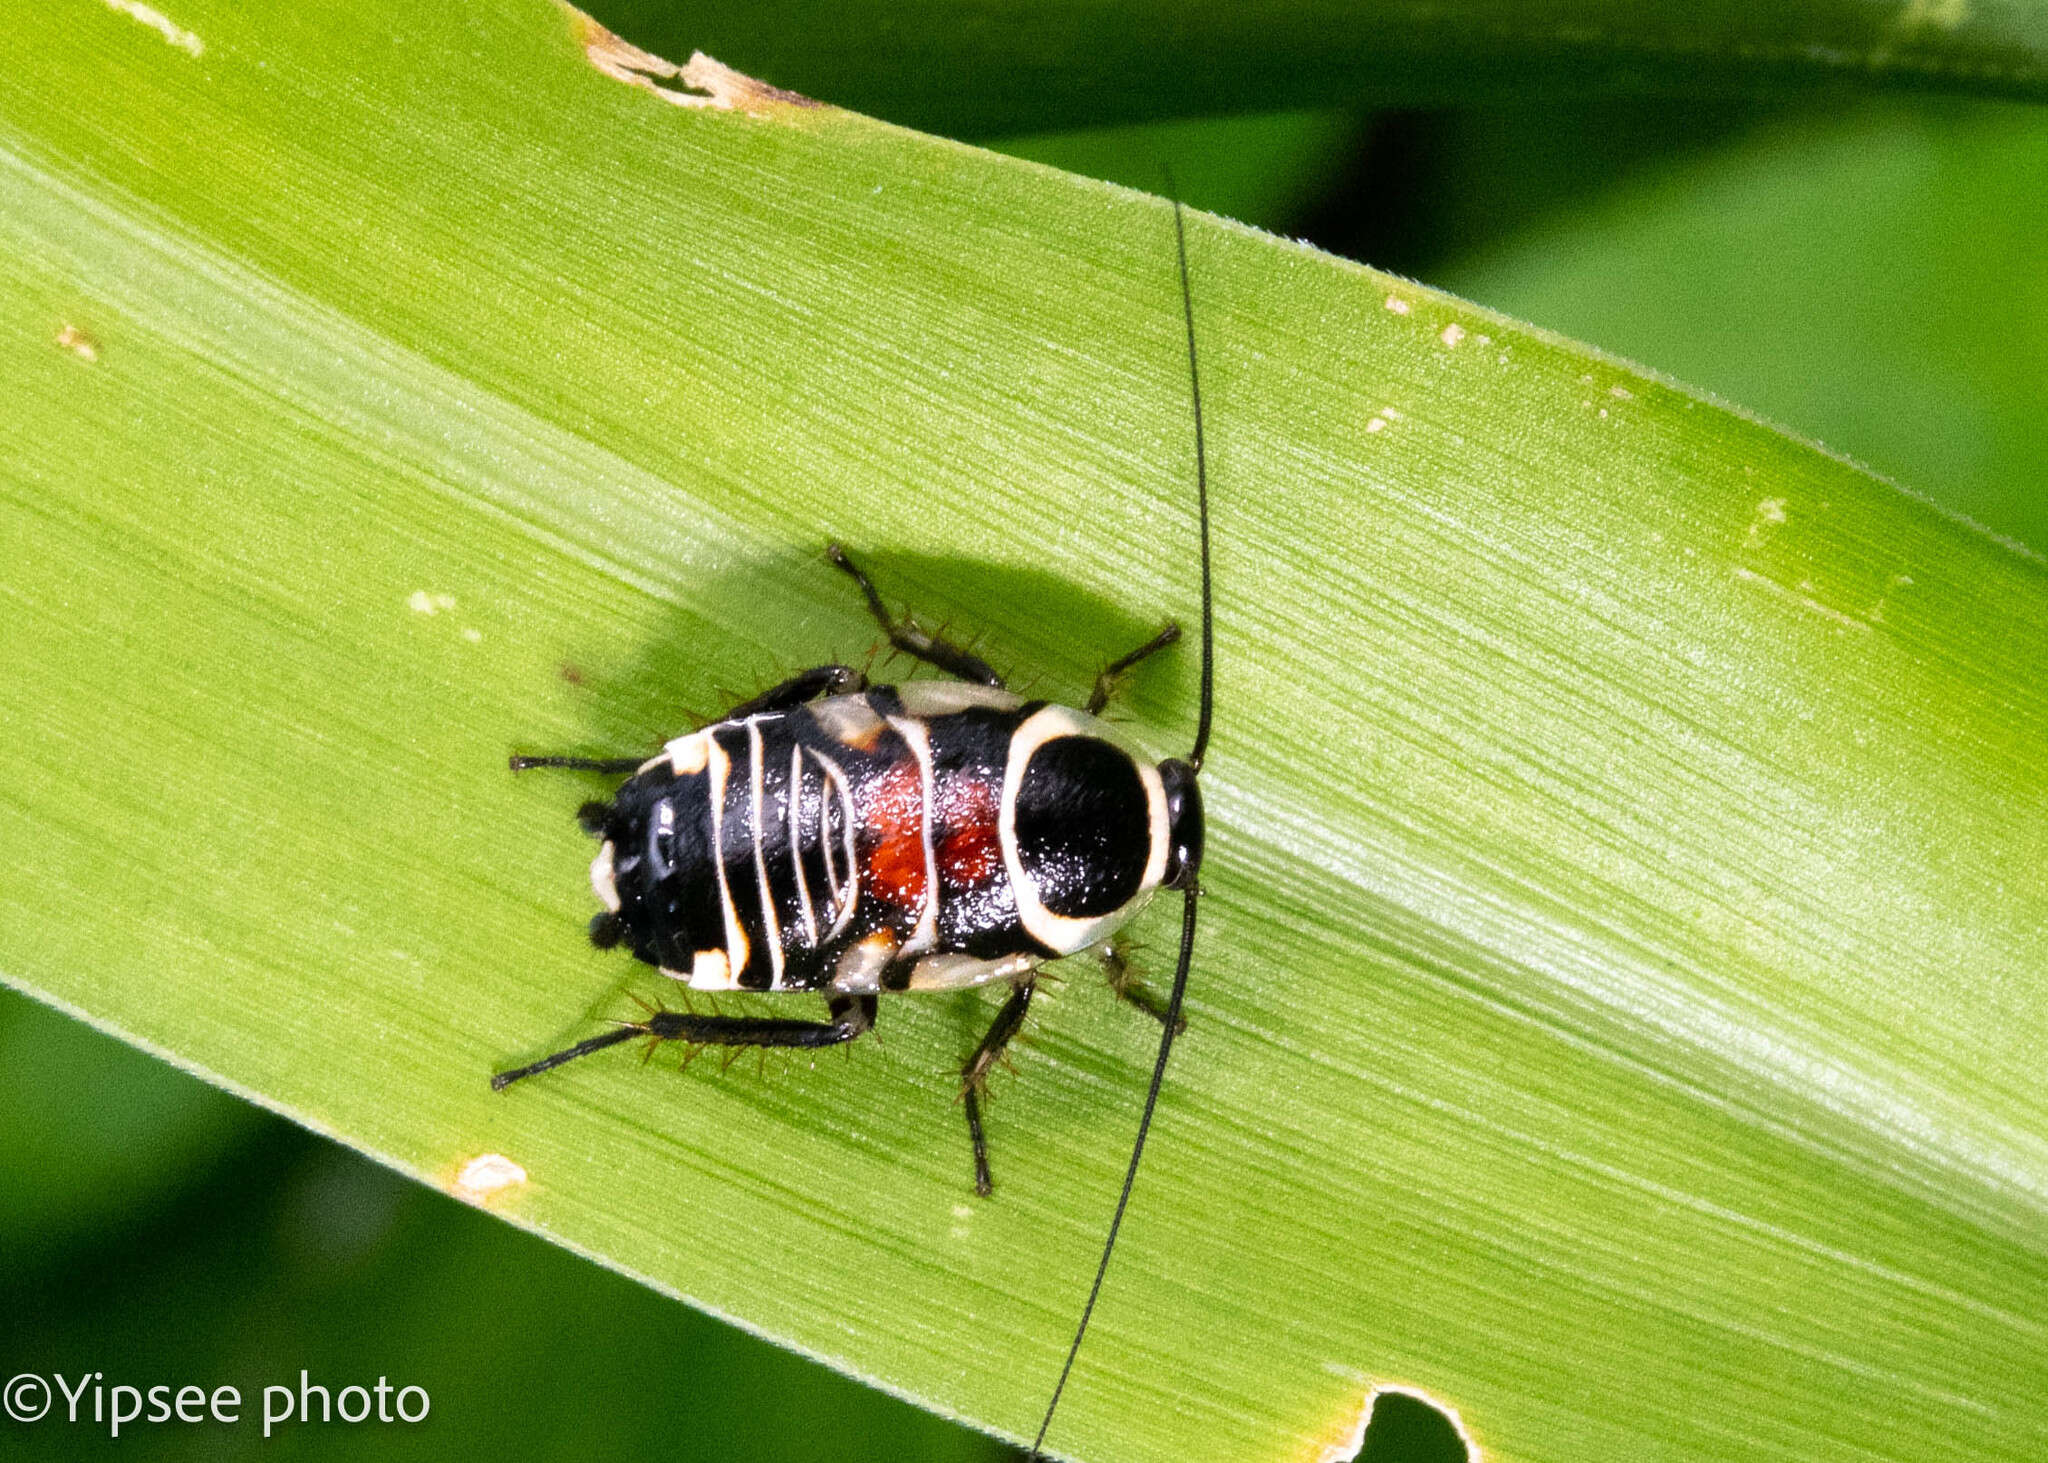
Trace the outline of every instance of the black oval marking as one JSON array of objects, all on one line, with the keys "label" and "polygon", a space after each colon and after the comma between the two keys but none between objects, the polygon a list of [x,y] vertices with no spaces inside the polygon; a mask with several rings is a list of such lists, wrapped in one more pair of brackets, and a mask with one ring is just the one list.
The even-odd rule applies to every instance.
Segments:
[{"label": "black oval marking", "polygon": [[1114,745],[1095,737],[1064,736],[1046,742],[1033,753],[1020,780],[1014,811],[1018,858],[1048,912],[1067,918],[1094,918],[1118,909],[1138,893],[1150,855],[1150,811],[1143,782],[1133,758]]}]

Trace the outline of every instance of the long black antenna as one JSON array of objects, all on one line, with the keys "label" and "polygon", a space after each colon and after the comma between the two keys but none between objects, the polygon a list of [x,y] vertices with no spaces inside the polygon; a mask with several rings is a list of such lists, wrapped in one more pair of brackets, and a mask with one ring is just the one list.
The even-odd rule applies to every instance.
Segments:
[{"label": "long black antenna", "polygon": [[[1177,1034],[1192,958],[1198,911],[1197,868],[1186,870],[1183,924],[1176,969],[1164,1016],[1160,1043],[1129,1163],[1088,1298],[1047,1408],[1028,1456],[1032,1461],[1043,1457],[1040,1452],[1099,1298],[1149,1134],[1169,1057]],[[1197,735],[1187,762],[1199,771],[1210,735],[1213,697],[1213,625],[1206,460],[1193,311],[1182,206],[1176,195],[1173,205],[1179,273],[1186,329],[1194,417],[1202,580],[1202,651]],[[1170,172],[1167,186],[1174,191]]]},{"label": "long black antenna", "polygon": [[[1201,576],[1201,665],[1197,735],[1187,760],[1198,772],[1203,762],[1211,731],[1213,700],[1213,635],[1212,584],[1205,440],[1196,337],[1182,206],[1176,195],[1173,204],[1179,274],[1184,311],[1196,456]],[[1168,172],[1169,190],[1174,185]]]}]

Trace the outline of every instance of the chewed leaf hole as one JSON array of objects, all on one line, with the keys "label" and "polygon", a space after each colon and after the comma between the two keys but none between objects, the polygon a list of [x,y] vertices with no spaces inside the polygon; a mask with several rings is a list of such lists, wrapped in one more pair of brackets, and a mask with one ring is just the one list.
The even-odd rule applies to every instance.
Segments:
[{"label": "chewed leaf hole", "polygon": [[1473,1456],[1455,1420],[1423,1398],[1406,1392],[1386,1391],[1376,1394],[1361,1447],[1354,1457],[1354,1463],[1466,1463]]},{"label": "chewed leaf hole", "polygon": [[1455,1411],[1410,1388],[1380,1387],[1371,1391],[1353,1434],[1354,1441],[1330,1450],[1323,1455],[1323,1463],[1481,1463],[1481,1454]]}]

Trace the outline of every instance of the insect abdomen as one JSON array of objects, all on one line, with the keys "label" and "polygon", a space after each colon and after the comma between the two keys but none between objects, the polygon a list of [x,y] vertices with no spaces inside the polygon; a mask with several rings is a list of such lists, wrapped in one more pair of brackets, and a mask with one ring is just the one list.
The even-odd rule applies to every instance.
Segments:
[{"label": "insect abdomen", "polygon": [[[790,710],[719,723],[675,740],[623,787],[605,822],[594,879],[635,954],[699,989],[866,991],[966,986],[1015,975],[1102,938],[1159,882],[1162,803],[1154,771],[1100,736],[1094,719],[985,688],[922,682],[825,699]],[[1029,886],[1020,910],[1018,876]]]}]

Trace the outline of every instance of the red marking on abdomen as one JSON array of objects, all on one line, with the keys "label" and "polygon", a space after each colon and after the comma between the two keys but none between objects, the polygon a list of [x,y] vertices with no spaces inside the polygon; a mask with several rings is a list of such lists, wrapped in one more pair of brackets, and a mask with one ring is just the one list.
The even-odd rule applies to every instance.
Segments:
[{"label": "red marking on abdomen", "polygon": [[875,780],[863,810],[864,834],[874,842],[867,848],[863,872],[865,884],[881,899],[906,910],[921,911],[928,891],[924,846],[924,806],[922,773],[915,760],[898,762]]},{"label": "red marking on abdomen", "polygon": [[936,842],[936,857],[944,878],[957,884],[973,885],[989,881],[1003,866],[998,825],[999,803],[997,789],[987,781],[958,776],[946,781],[939,794]]}]

